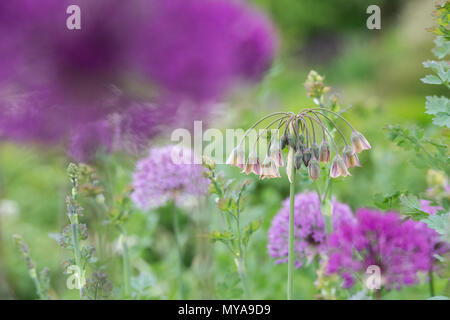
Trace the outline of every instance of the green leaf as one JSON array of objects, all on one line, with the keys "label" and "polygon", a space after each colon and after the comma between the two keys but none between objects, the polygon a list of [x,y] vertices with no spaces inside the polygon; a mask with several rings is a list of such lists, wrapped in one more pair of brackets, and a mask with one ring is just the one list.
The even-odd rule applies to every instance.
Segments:
[{"label": "green leaf", "polygon": [[437,232],[441,235],[448,235],[450,228],[450,213],[445,213],[447,214],[438,214],[431,216],[430,216],[423,220],[421,220],[429,226],[427,227],[429,227]]},{"label": "green leaf", "polygon": [[439,59],[442,59],[447,56],[450,52],[450,41],[446,40],[444,37],[440,36],[439,36],[434,40],[436,47],[432,50],[434,55]]},{"label": "green leaf", "polygon": [[424,219],[429,217],[429,214],[421,210],[420,202],[418,197],[414,195],[401,195],[400,198],[400,202],[402,206],[402,213],[406,215],[411,216],[413,220],[419,220]]},{"label": "green leaf", "polygon": [[253,221],[246,226],[244,227],[243,244],[246,245],[248,244],[250,237],[253,233],[259,229],[263,221],[263,219],[259,219]]},{"label": "green leaf", "polygon": [[426,99],[426,106],[427,111],[425,113],[432,115],[434,114],[433,123],[439,126],[446,127],[450,128],[450,100],[445,97],[431,96],[427,96]]},{"label": "green leaf", "polygon": [[380,193],[375,194],[374,199],[374,204],[379,208],[383,210],[386,210],[398,207],[399,203],[399,198],[402,193],[403,192],[397,191],[393,192],[387,193],[382,194]]},{"label": "green leaf", "polygon": [[236,203],[233,199],[229,198],[221,198],[220,200],[219,198],[218,205],[219,209],[225,212],[229,213],[233,213],[236,208],[237,208]]},{"label": "green leaf", "polygon": [[421,80],[423,83],[428,84],[441,84],[443,83],[440,78],[434,75],[428,75],[421,79]]},{"label": "green leaf", "polygon": [[211,240],[216,241],[223,241],[223,242],[232,240],[234,237],[232,233],[228,231],[224,231],[220,232],[216,230],[215,230],[209,234],[211,239]]}]

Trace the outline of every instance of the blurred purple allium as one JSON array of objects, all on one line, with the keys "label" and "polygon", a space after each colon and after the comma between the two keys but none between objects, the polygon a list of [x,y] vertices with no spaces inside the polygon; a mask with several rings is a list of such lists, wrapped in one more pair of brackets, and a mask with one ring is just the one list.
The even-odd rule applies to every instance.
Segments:
[{"label": "blurred purple allium", "polygon": [[[296,253],[295,264],[297,268],[301,267],[305,258],[309,261],[313,259],[316,255],[326,251],[326,235],[325,220],[321,211],[319,198],[316,192],[306,192],[295,195],[294,222],[294,249]],[[277,259],[276,263],[285,263],[288,259],[289,216],[290,210],[289,198],[284,201],[281,209],[273,219],[268,234],[268,251],[270,256]],[[333,201],[332,223],[334,228],[339,227],[344,221],[353,222],[355,219],[349,206],[339,202]]]},{"label": "blurred purple allium", "polygon": [[[209,181],[203,174],[205,170],[201,164],[195,164],[196,156],[190,149],[172,145],[164,147],[155,147],[151,149],[148,156],[137,163],[133,178],[132,185],[134,189],[131,197],[136,206],[141,209],[146,210],[162,206],[169,201],[174,201],[177,205],[182,206],[199,196],[205,195],[209,187]],[[182,161],[185,159],[189,161]]]},{"label": "blurred purple allium", "polygon": [[155,13],[151,20],[144,44],[142,59],[145,73],[160,85],[177,95],[181,94],[200,101],[214,99],[219,96],[234,82],[238,80],[251,80],[258,79],[269,66],[273,58],[275,46],[274,33],[265,17],[257,13],[241,2],[230,0],[173,0],[169,1],[157,1],[154,9]]},{"label": "blurred purple allium", "polygon": [[329,236],[329,259],[327,267],[327,273],[339,273],[344,281],[343,286],[347,288],[353,286],[355,281],[355,273],[364,274],[369,266],[374,265],[380,267],[383,287],[388,290],[392,288],[399,289],[403,286],[416,284],[419,280],[417,275],[418,271],[429,271],[431,267],[433,250],[427,235],[423,230],[423,224],[410,220],[402,222],[401,217],[395,212],[384,213],[374,210],[360,208],[357,212],[357,223],[350,223],[344,222]]},{"label": "blurred purple allium", "polygon": [[[161,128],[174,125],[185,125],[193,120],[205,120],[213,101],[220,98],[230,87],[240,80],[254,80],[261,76],[270,64],[274,54],[275,40],[270,24],[260,15],[245,5],[234,1],[214,0],[128,0],[124,3],[120,0],[15,0],[0,2],[0,108],[0,137],[14,140],[69,144],[73,147],[91,139],[89,146],[77,149],[94,151],[99,147],[109,150],[110,139],[105,136],[114,137],[114,146],[127,148],[126,144],[145,146],[149,139],[160,132]],[[67,30],[66,25],[66,8],[73,3],[81,8],[81,30]],[[111,123],[103,125],[102,137],[88,136],[89,132],[95,133],[94,126],[107,121]],[[91,155],[70,151],[82,161]],[[180,114],[184,115],[185,123],[180,123]],[[88,125],[91,130],[77,132]],[[105,130],[108,126],[111,131],[108,135]]]}]

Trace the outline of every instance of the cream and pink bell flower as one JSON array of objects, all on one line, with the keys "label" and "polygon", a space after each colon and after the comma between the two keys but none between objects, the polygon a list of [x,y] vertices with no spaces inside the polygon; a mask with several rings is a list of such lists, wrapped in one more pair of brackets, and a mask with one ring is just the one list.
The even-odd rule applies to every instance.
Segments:
[{"label": "cream and pink bell flower", "polygon": [[344,148],[343,154],[343,158],[344,162],[347,167],[348,168],[352,168],[356,166],[359,167],[361,167],[357,154],[352,152],[351,148],[347,146],[347,147]]},{"label": "cream and pink bell flower", "polygon": [[278,169],[276,165],[273,160],[269,157],[266,157],[266,158],[261,166],[261,168],[260,179],[271,178],[279,178],[280,176]]},{"label": "cream and pink bell flower", "polygon": [[257,156],[256,152],[252,152],[249,156],[245,165],[243,172],[247,174],[247,175],[253,172],[254,174],[259,175],[260,175],[261,172],[261,168],[258,156]]},{"label": "cream and pink bell flower", "polygon": [[345,177],[347,176],[351,176],[343,160],[340,155],[336,155],[333,160],[331,166],[330,175],[332,178],[336,178],[340,176]]},{"label": "cream and pink bell flower", "polygon": [[352,152],[355,153],[359,153],[363,151],[363,150],[367,150],[371,149],[371,145],[370,144],[367,140],[361,133],[357,131],[353,131],[351,136],[352,148]]}]

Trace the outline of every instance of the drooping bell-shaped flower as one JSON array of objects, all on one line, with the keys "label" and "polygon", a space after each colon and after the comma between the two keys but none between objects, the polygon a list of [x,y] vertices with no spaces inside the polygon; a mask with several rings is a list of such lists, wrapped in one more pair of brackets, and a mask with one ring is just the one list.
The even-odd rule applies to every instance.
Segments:
[{"label": "drooping bell-shaped flower", "polygon": [[226,162],[227,165],[236,166],[237,166],[238,159],[237,156],[237,151],[238,147],[237,147],[232,150],[232,151],[229,155]]},{"label": "drooping bell-shaped flower", "polygon": [[341,156],[340,155],[336,155],[333,160],[331,166],[330,175],[332,178],[336,178],[340,176],[344,177],[349,176],[351,176]]},{"label": "drooping bell-shaped flower", "polygon": [[245,151],[241,144],[240,145],[233,149],[228,158],[226,162],[227,165],[236,166],[244,170],[245,164],[246,163],[245,158]]},{"label": "drooping bell-shaped flower", "polygon": [[270,147],[270,156],[277,166],[280,167],[284,166],[283,158],[281,152],[280,147],[277,142],[273,140]]},{"label": "drooping bell-shaped flower", "polygon": [[367,140],[361,133],[357,131],[353,131],[351,136],[352,148],[352,152],[355,153],[359,153],[365,150],[371,149],[371,145],[370,144]]},{"label": "drooping bell-shaped flower", "polygon": [[273,160],[268,155],[261,166],[260,179],[271,178],[279,178],[280,176],[278,169]]},{"label": "drooping bell-shaped flower", "polygon": [[321,162],[328,163],[330,159],[331,152],[330,147],[327,141],[324,139],[321,144],[319,150],[319,156],[318,160]]},{"label": "drooping bell-shaped flower", "polygon": [[351,148],[348,146],[346,146],[343,151],[343,158],[344,162],[347,167],[347,168],[351,168],[356,167],[354,166],[360,167],[359,159],[358,158],[357,154],[352,152]]},{"label": "drooping bell-shaped flower", "polygon": [[247,174],[247,175],[253,172],[254,174],[259,175],[260,175],[261,169],[258,156],[257,155],[255,151],[253,151],[249,156],[245,165],[243,172]]},{"label": "drooping bell-shaped flower", "polygon": [[316,180],[319,178],[320,172],[320,166],[318,161],[314,155],[313,155],[312,159],[309,161],[308,170],[309,175],[312,180]]}]

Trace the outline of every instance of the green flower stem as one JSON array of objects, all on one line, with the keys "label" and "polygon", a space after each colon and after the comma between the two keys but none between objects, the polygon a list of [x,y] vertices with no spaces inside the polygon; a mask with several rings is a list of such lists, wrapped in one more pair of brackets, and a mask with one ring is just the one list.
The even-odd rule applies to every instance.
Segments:
[{"label": "green flower stem", "polygon": [[237,257],[235,258],[235,262],[237,267],[240,278],[243,287],[244,295],[244,296],[247,300],[249,297],[249,289],[247,276],[244,258],[242,255],[241,257]]},{"label": "green flower stem", "polygon": [[434,297],[435,296],[434,281],[433,271],[431,269],[429,272],[429,283],[430,297]]},{"label": "green flower stem", "polygon": [[295,179],[296,171],[295,166],[292,160],[292,181],[290,185],[290,205],[289,228],[289,240],[288,263],[288,275],[287,296],[288,301],[293,299],[293,286],[294,256],[294,215],[295,193]]},{"label": "green flower stem", "polygon": [[34,283],[36,290],[38,295],[41,300],[46,300],[47,298],[43,292],[41,284],[38,278],[36,269],[34,268],[33,268],[29,270],[29,274]]},{"label": "green flower stem", "polygon": [[184,293],[183,272],[183,267],[182,263],[183,263],[182,259],[183,257],[180,243],[179,234],[179,230],[178,215],[175,203],[173,203],[173,221],[174,235],[176,248],[178,255],[178,273],[179,295],[179,299],[182,300],[184,299]]},{"label": "green flower stem", "polygon": [[[249,297],[249,289],[246,270],[245,261],[245,253],[244,251],[241,243],[242,241],[240,225],[240,219],[239,206],[238,209],[238,214],[236,217],[236,227],[238,235],[238,252],[236,255],[235,261],[238,271],[242,284],[245,298],[248,299]],[[240,200],[239,196],[237,203],[239,204]]]},{"label": "green flower stem", "polygon": [[78,227],[78,215],[74,214],[70,219],[72,231],[72,243],[74,254],[76,266],[77,266],[80,273],[79,274],[78,284],[80,285],[79,292],[80,290],[80,299],[82,296],[82,281],[84,273],[84,272],[81,260],[80,243],[80,241],[78,235],[79,234]]},{"label": "green flower stem", "polygon": [[121,241],[122,247],[123,268],[124,286],[124,295],[128,298],[130,297],[131,277],[129,252],[127,240],[128,240],[127,233],[125,227],[121,226],[122,237]]}]

